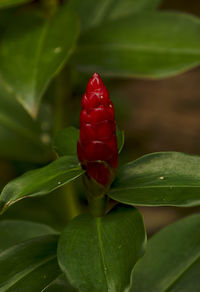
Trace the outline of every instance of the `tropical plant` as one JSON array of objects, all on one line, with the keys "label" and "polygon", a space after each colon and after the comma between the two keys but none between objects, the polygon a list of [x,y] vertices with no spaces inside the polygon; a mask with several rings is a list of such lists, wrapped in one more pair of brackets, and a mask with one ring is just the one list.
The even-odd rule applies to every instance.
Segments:
[{"label": "tropical plant", "polygon": [[[3,188],[0,198],[0,210],[2,214],[12,205],[25,198],[46,195],[58,189],[63,191],[69,213],[73,209],[73,217],[79,213],[76,202],[80,205],[80,195],[72,200],[70,188],[64,189],[67,184],[81,177],[85,186],[90,212],[87,206],[81,207],[82,213],[70,221],[62,231],[44,224],[22,220],[0,219],[0,291],[36,292],[41,291],[122,292],[126,291],[145,292],[183,291],[198,292],[200,285],[199,273],[200,269],[200,214],[195,214],[185,218],[160,231],[147,241],[146,231],[141,213],[135,206],[159,206],[194,207],[200,205],[200,156],[175,152],[163,152],[151,153],[118,167],[118,157],[124,145],[124,133],[115,126],[113,107],[106,88],[97,73],[93,76],[83,97],[81,114],[86,109],[91,119],[82,115],[80,129],[71,126],[67,120],[71,113],[78,116],[78,112],[73,111],[70,98],[74,92],[82,92],[83,84],[92,73],[99,72],[106,83],[106,76],[116,81],[116,77],[162,78],[175,75],[200,64],[200,22],[198,18],[187,14],[174,12],[165,12],[158,10],[161,0],[104,0],[98,1],[88,0],[50,1],[12,0],[0,0],[0,148],[1,156],[9,160],[26,163],[29,171],[8,182]],[[91,143],[89,149],[84,145]]]}]

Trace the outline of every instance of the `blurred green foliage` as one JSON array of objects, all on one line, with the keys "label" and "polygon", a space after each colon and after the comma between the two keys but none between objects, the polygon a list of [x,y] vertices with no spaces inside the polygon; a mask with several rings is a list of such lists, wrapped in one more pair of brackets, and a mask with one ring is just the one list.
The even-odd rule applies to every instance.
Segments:
[{"label": "blurred green foliage", "polygon": [[[137,118],[136,109],[132,109],[132,100],[141,98],[128,87],[136,78],[157,80],[178,75],[200,64],[200,22],[195,1],[145,0],[0,0],[0,186],[2,190],[0,202],[1,211],[14,204],[0,219],[0,251],[0,290],[5,291],[75,291],[66,281],[62,273],[70,276],[70,283],[84,291],[121,291],[129,286],[133,267],[138,259],[144,252],[146,235],[142,217],[137,209],[127,206],[117,206],[103,218],[97,218],[84,214],[88,209],[80,175],[84,173],[76,158],[76,145],[79,131],[70,126],[79,127],[80,100],[88,79],[95,71],[101,74],[115,106],[116,118],[118,125],[118,147],[122,150],[124,137],[119,130],[126,126],[125,147],[120,156],[120,165],[125,162],[147,152],[146,142],[148,133],[132,133],[135,126],[129,121],[134,114]],[[108,195],[117,201],[125,204],[187,206],[199,206],[199,157],[172,152],[150,154],[124,166],[119,173]],[[199,288],[199,237],[196,232],[199,226],[199,216],[194,216],[179,222],[156,235],[150,242],[146,255],[137,267],[135,276],[136,284],[132,290],[145,291],[153,287],[153,292],[174,291],[188,291],[197,292]],[[61,237],[58,250],[59,268],[56,257],[57,244],[59,232],[38,222],[46,223],[59,230],[80,213],[84,213],[68,225]],[[20,221],[20,219],[35,221],[34,223]],[[85,282],[85,273],[91,277]],[[152,100],[151,92],[145,92]],[[111,200],[110,209],[115,203]],[[163,11],[170,7],[172,11]],[[78,177],[76,184],[72,181]],[[187,211],[180,210],[181,215]],[[189,11],[196,16],[184,12]],[[46,197],[39,196],[49,193]],[[3,219],[16,219],[10,221]]]},{"label": "blurred green foliage", "polygon": [[[199,19],[192,16],[176,12],[162,13],[158,8],[167,7],[168,1],[150,0],[135,1],[127,0],[119,1],[103,0],[98,2],[89,0],[51,1],[1,0],[0,5],[0,150],[1,159],[0,170],[0,183],[1,187],[15,177],[20,175],[26,171],[45,165],[56,157],[51,146],[53,137],[59,130],[67,126],[78,126],[81,95],[84,91],[86,80],[96,70],[101,73],[109,90],[114,103],[118,123],[121,129],[126,124],[131,112],[130,103],[126,96],[126,81],[136,76],[143,78],[149,77],[160,78],[174,75],[199,64],[200,60],[200,46],[198,33],[200,25]],[[71,202],[76,202],[75,193],[79,195],[79,211],[85,208],[85,201],[82,188],[81,183],[54,192],[47,198],[33,198],[17,204],[1,217],[3,218],[26,218],[62,226],[69,219],[66,213],[70,211],[64,195],[67,191],[71,193]],[[135,151],[127,144],[121,155],[121,161],[127,161],[129,157],[137,157],[138,146],[141,150],[144,145],[138,145],[135,141]],[[127,136],[125,140],[128,144],[131,138]]]}]

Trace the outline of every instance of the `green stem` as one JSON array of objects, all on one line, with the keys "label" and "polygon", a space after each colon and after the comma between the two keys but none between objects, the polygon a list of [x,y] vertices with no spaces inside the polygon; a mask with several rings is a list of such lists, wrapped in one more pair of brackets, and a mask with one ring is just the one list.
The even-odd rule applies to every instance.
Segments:
[{"label": "green stem", "polygon": [[68,221],[72,220],[75,217],[81,213],[81,206],[79,201],[76,195],[74,188],[73,183],[70,183],[62,187],[61,191],[62,193],[62,197],[63,203],[65,207],[65,212],[66,212],[65,216],[67,220]]},{"label": "green stem", "polygon": [[[70,78],[70,72],[66,70],[64,70],[57,76],[56,80],[55,91],[56,96],[55,100],[55,104],[54,127],[54,131],[55,133],[67,126],[68,122],[69,123],[67,119],[68,115],[68,110],[70,110],[69,104],[71,103],[70,98],[72,93],[71,89]],[[73,183],[69,183],[61,188],[62,196],[63,203],[65,207],[65,211],[67,219],[70,220],[81,213],[81,205],[76,195],[74,188]]]},{"label": "green stem", "polygon": [[108,200],[107,196],[97,197],[87,196],[88,201],[89,205],[89,208],[92,215],[96,217],[100,217],[104,216],[106,212],[106,208],[108,201]]},{"label": "green stem", "polygon": [[89,206],[90,211],[94,217],[101,217],[105,215],[107,207],[108,199],[108,198],[106,195],[106,191],[105,187],[99,184],[94,180],[93,179],[88,177],[86,173],[82,176],[82,180],[86,190],[86,194]]}]

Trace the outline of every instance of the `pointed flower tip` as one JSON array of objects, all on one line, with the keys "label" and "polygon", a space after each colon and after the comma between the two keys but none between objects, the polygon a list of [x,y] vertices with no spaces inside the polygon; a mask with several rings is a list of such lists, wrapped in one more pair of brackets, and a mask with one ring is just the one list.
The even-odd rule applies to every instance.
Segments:
[{"label": "pointed flower tip", "polygon": [[92,77],[93,77],[96,78],[94,77],[100,78],[100,75],[99,74],[95,72],[96,73],[93,73]]},{"label": "pointed flower tip", "polygon": [[90,79],[87,85],[87,87],[86,91],[88,92],[100,89],[100,88],[104,87],[103,81],[102,80],[99,74],[98,73],[94,73]]}]

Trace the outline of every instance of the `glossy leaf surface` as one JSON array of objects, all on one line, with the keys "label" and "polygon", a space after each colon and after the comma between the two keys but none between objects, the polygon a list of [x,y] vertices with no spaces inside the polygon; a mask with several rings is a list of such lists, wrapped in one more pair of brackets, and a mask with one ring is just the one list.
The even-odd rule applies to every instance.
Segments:
[{"label": "glossy leaf surface", "polygon": [[199,19],[189,15],[179,13],[161,12],[155,12],[153,13],[140,13],[133,16],[124,18],[119,20],[105,22],[99,27],[87,31],[81,38],[80,42],[73,60],[79,70],[87,72],[95,71],[105,75],[123,77],[131,77],[135,76],[139,77],[160,78],[170,76],[182,72],[199,64],[200,62],[200,39],[199,37],[200,23]]},{"label": "glossy leaf surface", "polygon": [[69,5],[74,9],[75,9],[79,16],[81,21],[81,26],[82,30],[84,30],[100,24],[106,20],[111,19],[118,19],[125,16],[145,10],[152,10],[158,7],[161,0],[131,0],[103,0],[99,1],[87,0],[81,1],[83,0],[70,0]]},{"label": "glossy leaf surface", "polygon": [[119,171],[115,181],[108,195],[115,200],[123,203],[132,205],[161,206],[167,205],[172,206],[196,206],[200,205],[200,156],[190,155],[177,152],[160,152],[146,155],[134,161],[124,165]]},{"label": "glossy leaf surface", "polygon": [[58,260],[61,268],[71,284],[81,292],[91,291],[96,292],[118,291],[119,292],[124,291],[130,286],[130,278],[133,268],[137,261],[142,255],[144,251],[145,238],[145,231],[142,218],[138,210],[132,207],[128,207],[116,206],[110,213],[103,217],[96,218],[87,214],[78,216],[72,221],[69,224],[61,235],[58,247]]},{"label": "glossy leaf surface", "polygon": [[47,161],[51,153],[49,148],[43,144],[40,138],[41,132],[38,124],[34,122],[21,105],[6,91],[0,88],[0,150],[1,156],[6,157],[11,159],[22,160],[33,162],[38,162]]},{"label": "glossy leaf surface", "polygon": [[59,292],[57,291],[62,292],[74,292],[78,291],[76,290],[69,285],[64,275],[61,275],[53,281],[46,287],[41,291],[44,292]]},{"label": "glossy leaf surface", "polygon": [[148,291],[153,292],[190,292],[198,292],[200,285],[200,232],[199,234],[200,226],[200,213],[183,219],[171,225],[152,237],[148,243],[146,253],[139,263],[136,265],[133,276],[133,283],[132,292],[144,292]]},{"label": "glossy leaf surface", "polygon": [[[49,227],[41,224],[21,221],[0,221],[0,234],[3,235],[3,246],[1,240],[0,245],[1,250],[0,255],[0,288],[2,292],[7,291],[11,292],[18,291],[29,291],[31,292],[40,291],[61,273],[57,264],[56,255],[57,240],[58,238],[55,231]],[[17,239],[13,238],[14,235]]]},{"label": "glossy leaf surface", "polygon": [[0,210],[1,212],[11,205],[23,198],[47,194],[82,175],[84,171],[82,169],[78,163],[77,158],[73,156],[65,156],[58,159],[46,166],[39,169],[34,170],[30,171],[10,182],[5,186],[0,197]]},{"label": "glossy leaf surface", "polygon": [[17,13],[10,22],[2,37],[0,51],[0,61],[1,65],[0,72],[0,87],[6,87],[34,117],[37,114],[39,103],[43,93],[50,81],[66,62],[71,53],[77,38],[78,30],[78,25],[76,17],[66,4],[51,18],[44,18],[33,12],[24,11],[26,12]]},{"label": "glossy leaf surface", "polygon": [[8,248],[21,242],[27,240],[44,235],[56,234],[57,233],[55,230],[48,226],[43,224],[20,220],[2,220],[4,221],[0,221],[0,232],[1,236],[0,245],[0,252],[1,252],[7,248]]}]

